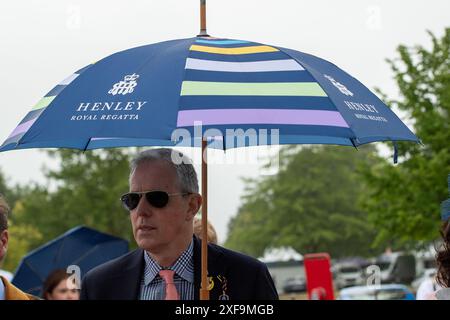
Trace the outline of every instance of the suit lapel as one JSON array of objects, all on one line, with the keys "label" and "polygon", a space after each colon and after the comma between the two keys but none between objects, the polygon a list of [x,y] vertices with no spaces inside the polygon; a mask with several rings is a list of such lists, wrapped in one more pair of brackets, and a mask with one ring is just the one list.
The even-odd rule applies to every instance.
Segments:
[{"label": "suit lapel", "polygon": [[113,280],[116,288],[119,288],[114,294],[118,296],[114,299],[127,300],[139,300],[141,278],[143,274],[144,265],[143,250],[138,248],[130,257],[128,266],[121,270],[120,274],[115,275]]},{"label": "suit lapel", "polygon": [[193,252],[194,258],[194,300],[199,300],[199,293],[201,285],[201,241],[198,237],[194,236],[194,250],[193,248],[194,254]]},{"label": "suit lapel", "polygon": [[[223,276],[226,272],[227,266],[222,263],[223,254],[217,246],[208,245],[208,277],[212,277],[213,287],[210,291],[210,300],[218,300],[220,295],[222,294],[222,288],[218,276]],[[201,284],[201,241],[198,237],[194,236],[194,299],[199,301],[199,295]]]}]

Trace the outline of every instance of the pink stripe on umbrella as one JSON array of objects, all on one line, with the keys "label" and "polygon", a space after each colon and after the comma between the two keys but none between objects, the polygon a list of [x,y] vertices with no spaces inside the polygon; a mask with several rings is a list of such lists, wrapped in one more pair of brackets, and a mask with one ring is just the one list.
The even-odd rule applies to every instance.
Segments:
[{"label": "pink stripe on umbrella", "polygon": [[181,127],[188,126],[193,126],[195,122],[200,122],[204,125],[217,125],[240,124],[269,124],[292,125],[309,125],[332,126],[349,128],[348,125],[339,112],[335,111],[319,110],[303,110],[281,109],[203,109],[199,110],[187,110],[179,111],[178,115],[177,126]]},{"label": "pink stripe on umbrella", "polygon": [[32,125],[36,120],[37,118],[30,120],[17,126],[14,130],[9,136],[7,139],[8,139],[19,134],[26,132]]}]

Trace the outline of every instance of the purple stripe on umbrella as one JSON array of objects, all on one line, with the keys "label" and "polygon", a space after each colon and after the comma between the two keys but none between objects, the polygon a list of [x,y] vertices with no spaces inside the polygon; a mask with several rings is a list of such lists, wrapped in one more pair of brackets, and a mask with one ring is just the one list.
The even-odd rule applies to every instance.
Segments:
[{"label": "purple stripe on umbrella", "polygon": [[177,126],[181,127],[188,126],[193,126],[196,121],[200,122],[204,125],[250,124],[270,124],[293,125],[317,125],[326,126],[349,127],[339,112],[322,110],[300,110],[278,109],[202,109],[200,110],[189,110],[179,111],[178,115]]},{"label": "purple stripe on umbrella", "polygon": [[36,120],[37,118],[30,120],[17,126],[14,130],[9,136],[7,139],[8,139],[19,134],[27,131],[32,125]]}]

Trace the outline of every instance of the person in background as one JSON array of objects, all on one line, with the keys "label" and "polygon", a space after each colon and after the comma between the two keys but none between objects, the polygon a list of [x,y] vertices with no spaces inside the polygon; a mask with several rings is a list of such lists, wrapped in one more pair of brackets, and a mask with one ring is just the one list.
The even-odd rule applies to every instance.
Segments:
[{"label": "person in background", "polygon": [[[209,243],[217,244],[218,243],[217,234],[214,227],[212,225],[208,220],[207,225],[207,239]],[[195,218],[194,221],[194,234],[200,239],[202,239],[202,223],[201,218]]]},{"label": "person in background", "polygon": [[[9,236],[8,229],[8,215],[10,210],[7,203],[0,193],[0,263],[6,254],[7,249],[8,245]],[[0,300],[34,300],[38,299],[37,297],[27,294],[22,291],[13,285],[4,277],[0,275]]]},{"label": "person in background", "polygon": [[[440,232],[443,240],[442,249],[438,251],[436,257],[437,267],[438,267],[436,279],[438,284],[442,287],[430,295],[428,299],[433,300],[435,299],[440,300],[450,300],[450,220],[450,198],[442,202],[441,207],[441,219],[443,222]],[[450,173],[448,176],[448,188],[450,194]]]},{"label": "person in background", "polygon": [[46,279],[43,286],[42,297],[46,300],[79,300],[80,293],[78,289],[68,287],[68,281],[70,276],[65,270],[61,269],[57,269],[50,273]]},{"label": "person in background", "polygon": [[428,277],[424,280],[421,283],[417,290],[416,296],[416,300],[428,300],[430,296],[431,295],[437,290],[441,288],[443,288],[437,283],[436,278],[436,274],[433,273]]}]

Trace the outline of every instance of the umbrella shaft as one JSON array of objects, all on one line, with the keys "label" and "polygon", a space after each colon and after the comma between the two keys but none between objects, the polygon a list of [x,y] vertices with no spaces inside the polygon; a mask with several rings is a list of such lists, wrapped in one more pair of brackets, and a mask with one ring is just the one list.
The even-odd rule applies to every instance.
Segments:
[{"label": "umbrella shaft", "polygon": [[202,227],[201,234],[202,232],[201,251],[201,279],[200,300],[209,300],[209,296],[207,276],[207,238],[207,232],[208,228],[207,223],[208,216],[207,215],[207,155],[207,141],[205,137],[202,141],[202,197],[203,201],[202,206]]},{"label": "umbrella shaft", "polygon": [[206,29],[206,0],[200,0],[200,34],[197,36],[208,36]]}]

